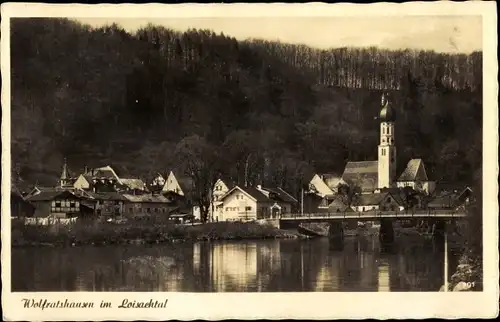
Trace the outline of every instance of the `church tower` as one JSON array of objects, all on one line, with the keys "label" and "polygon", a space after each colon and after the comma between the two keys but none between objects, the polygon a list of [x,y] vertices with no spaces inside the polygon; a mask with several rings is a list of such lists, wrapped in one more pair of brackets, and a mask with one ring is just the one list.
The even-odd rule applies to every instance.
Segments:
[{"label": "church tower", "polygon": [[394,183],[396,168],[396,157],[395,134],[395,125],[396,115],[395,111],[392,107],[386,94],[383,94],[381,102],[382,106],[380,113],[380,142],[378,148],[378,187],[379,189],[392,187]]},{"label": "church tower", "polygon": [[62,172],[60,179],[60,187],[67,187],[71,186],[71,180],[67,166],[66,159],[65,157],[64,162]]}]

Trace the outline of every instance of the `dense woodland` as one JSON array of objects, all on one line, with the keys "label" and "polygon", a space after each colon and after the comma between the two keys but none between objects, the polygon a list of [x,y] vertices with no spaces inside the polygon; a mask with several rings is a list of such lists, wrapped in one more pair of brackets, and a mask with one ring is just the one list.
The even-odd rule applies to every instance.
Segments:
[{"label": "dense woodland", "polygon": [[238,183],[259,183],[282,186],[297,194],[303,174],[309,171],[341,174],[347,160],[376,160],[379,128],[377,119],[382,91],[388,91],[397,112],[398,175],[412,156],[424,158],[429,177],[436,180],[468,183],[481,168],[482,140],[482,52],[461,55],[409,50],[391,51],[374,48],[340,48],[321,50],[304,46],[257,40],[238,41],[229,36],[206,30],[193,30],[183,33],[150,25],[131,35],[116,25],[94,28],[64,19],[12,19],[11,23],[12,159],[14,180],[44,184],[55,184],[65,156],[71,170],[78,172],[85,166],[113,165],[123,175],[135,175],[149,181],[157,173],[173,169],[194,178],[200,191],[221,174]]}]

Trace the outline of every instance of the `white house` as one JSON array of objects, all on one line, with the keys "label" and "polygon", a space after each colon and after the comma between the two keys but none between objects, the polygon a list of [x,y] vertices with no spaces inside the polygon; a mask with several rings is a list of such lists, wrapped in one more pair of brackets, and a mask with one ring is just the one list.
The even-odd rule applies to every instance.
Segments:
[{"label": "white house", "polygon": [[[172,192],[187,199],[186,201],[192,202],[191,197],[191,193],[194,187],[194,183],[193,179],[187,176],[182,176],[184,177],[178,176],[173,175],[175,174],[171,170],[168,176],[162,189],[162,193]],[[199,206],[191,204],[192,206],[192,213],[195,219],[201,220],[201,211]]]},{"label": "white house", "polygon": [[278,218],[281,213],[290,213],[296,200],[283,190],[279,188],[274,189],[264,188],[260,186],[255,187],[245,187],[235,186],[219,199],[223,202],[219,207],[219,212],[220,216],[216,220],[223,221],[239,221],[254,220],[272,218]]},{"label": "white house", "polygon": [[209,208],[209,218],[213,221],[215,221],[222,217],[222,210],[223,210],[222,206],[223,202],[220,200],[228,191],[235,186],[231,184],[229,180],[224,180],[219,178],[214,185],[212,192],[212,200],[211,204]]},{"label": "white house", "polygon": [[355,201],[351,207],[354,211],[358,212],[362,212],[375,210],[396,211],[400,211],[404,210],[404,205],[400,198],[388,192],[380,192],[382,193],[362,194]]},{"label": "white house", "polygon": [[182,196],[187,197],[194,185],[193,180],[189,177],[176,177],[171,170],[168,176],[163,187],[162,192],[173,192]]},{"label": "white house", "polygon": [[408,162],[407,166],[400,176],[397,181],[397,187],[399,188],[410,187],[416,191],[424,192],[431,195],[434,191],[436,186],[435,182],[431,181],[428,179],[423,160],[421,159],[413,159]]}]

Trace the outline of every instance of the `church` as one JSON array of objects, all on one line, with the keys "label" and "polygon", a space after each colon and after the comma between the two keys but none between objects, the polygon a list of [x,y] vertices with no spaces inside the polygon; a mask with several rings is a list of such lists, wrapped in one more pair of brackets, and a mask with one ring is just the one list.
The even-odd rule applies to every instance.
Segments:
[{"label": "church", "polygon": [[370,161],[348,162],[342,176],[342,181],[352,186],[358,186],[361,190],[361,194],[367,194],[379,192],[385,188],[397,188],[410,187],[417,191],[430,194],[435,190],[435,182],[429,180],[425,168],[424,163],[422,159],[415,159],[409,160],[406,167],[399,177],[396,177],[396,158],[397,152],[395,131],[396,111],[384,93],[381,100],[381,109],[379,114],[380,126],[380,139],[378,147],[378,160],[374,161]]}]

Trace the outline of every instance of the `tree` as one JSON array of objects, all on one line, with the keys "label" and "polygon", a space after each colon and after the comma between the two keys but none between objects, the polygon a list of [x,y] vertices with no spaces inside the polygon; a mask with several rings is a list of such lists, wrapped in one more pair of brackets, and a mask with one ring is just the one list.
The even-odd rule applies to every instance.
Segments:
[{"label": "tree", "polygon": [[358,185],[354,184],[349,185],[347,184],[340,183],[338,186],[338,194],[341,195],[345,202],[347,206],[352,207],[350,206],[355,205],[358,198],[361,194],[362,190],[361,189]]},{"label": "tree", "polygon": [[203,138],[197,135],[191,135],[181,140],[177,145],[175,149],[175,155],[182,173],[193,180],[193,185],[192,190],[189,196],[194,205],[199,207],[202,222],[206,222],[208,218],[209,209],[211,201],[211,193],[219,172],[218,161],[219,156],[215,147],[211,145]]}]

